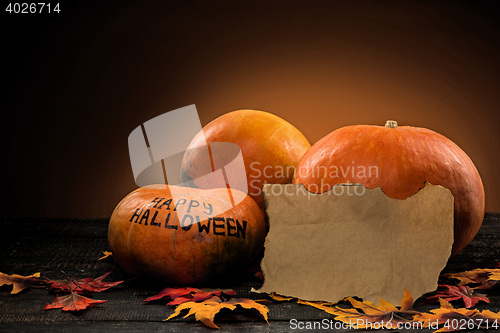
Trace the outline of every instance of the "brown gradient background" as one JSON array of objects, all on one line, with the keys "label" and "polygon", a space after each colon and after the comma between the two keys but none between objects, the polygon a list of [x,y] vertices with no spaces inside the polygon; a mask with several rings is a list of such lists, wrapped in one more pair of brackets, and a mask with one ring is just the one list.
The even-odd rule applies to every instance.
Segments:
[{"label": "brown gradient background", "polygon": [[399,124],[426,127],[443,134],[458,144],[476,164],[485,185],[487,211],[500,211],[500,133],[499,129],[500,81],[500,7],[497,1],[239,1],[236,5],[229,1],[164,2],[160,1],[84,1],[63,2],[60,15],[19,16],[2,14],[3,74],[2,108],[4,142],[9,142],[4,154],[4,216],[27,217],[108,217],[120,199],[136,188],[129,161],[127,139],[133,129],[150,118],[185,105],[196,104],[203,125],[222,114],[239,108],[251,108],[269,111],[290,121],[313,143],[340,126],[359,124],[384,124],[387,119],[397,120]]}]

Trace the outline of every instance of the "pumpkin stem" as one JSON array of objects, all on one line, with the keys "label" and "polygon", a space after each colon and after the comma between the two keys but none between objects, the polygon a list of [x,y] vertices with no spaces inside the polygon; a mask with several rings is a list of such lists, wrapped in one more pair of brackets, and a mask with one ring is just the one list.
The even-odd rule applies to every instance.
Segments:
[{"label": "pumpkin stem", "polygon": [[397,128],[398,126],[397,122],[393,120],[387,120],[385,126],[386,127],[393,128]]}]

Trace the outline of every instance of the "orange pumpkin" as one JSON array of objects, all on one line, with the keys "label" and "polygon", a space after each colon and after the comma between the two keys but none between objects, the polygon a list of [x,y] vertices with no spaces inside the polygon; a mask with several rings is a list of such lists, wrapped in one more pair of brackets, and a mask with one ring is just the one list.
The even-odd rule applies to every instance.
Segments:
[{"label": "orange pumpkin", "polygon": [[181,169],[181,177],[183,181],[194,180],[195,185],[201,188],[210,188],[217,187],[217,184],[201,183],[199,178],[213,171],[213,160],[223,161],[225,165],[234,157],[228,152],[219,152],[222,156],[213,156],[212,160],[206,158],[206,154],[195,148],[216,142],[228,142],[236,144],[240,147],[246,172],[246,185],[248,189],[248,193],[259,205],[261,209],[265,208],[262,192],[262,186],[266,183],[274,183],[283,184],[291,182],[295,168],[300,159],[310,147],[309,142],[300,131],[283,119],[270,113],[256,110],[238,110],[223,115],[206,125],[203,129],[191,142],[184,156]]},{"label": "orange pumpkin", "polygon": [[449,139],[429,129],[397,125],[395,121],[388,121],[386,126],[377,126],[361,125],[344,127],[334,131],[316,143],[305,155],[298,165],[293,181],[294,184],[302,183],[310,191],[318,193],[326,191],[332,186],[339,183],[360,183],[369,188],[381,187],[385,194],[393,198],[404,199],[416,193],[423,187],[425,181],[448,188],[454,196],[454,242],[452,254],[456,254],[472,240],[478,231],[483,221],[485,200],[483,185],[479,173],[471,160],[464,151]]},{"label": "orange pumpkin", "polygon": [[[259,260],[263,252],[263,246],[267,228],[263,214],[253,199],[239,191],[223,189],[204,190],[162,185],[152,185],[134,190],[118,204],[111,216],[108,232],[108,241],[115,260],[125,270],[134,275],[153,277],[166,283],[183,285],[201,283],[253,265]],[[233,206],[232,201],[240,203]]]}]

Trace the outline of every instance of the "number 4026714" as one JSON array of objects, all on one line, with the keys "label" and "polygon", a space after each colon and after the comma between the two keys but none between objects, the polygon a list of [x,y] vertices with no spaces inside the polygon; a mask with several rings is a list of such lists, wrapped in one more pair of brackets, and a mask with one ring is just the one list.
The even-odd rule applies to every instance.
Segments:
[{"label": "number 4026714", "polygon": [[5,11],[11,14],[31,14],[52,13],[60,13],[61,11],[59,3],[54,4],[48,3],[9,3],[6,8]]}]

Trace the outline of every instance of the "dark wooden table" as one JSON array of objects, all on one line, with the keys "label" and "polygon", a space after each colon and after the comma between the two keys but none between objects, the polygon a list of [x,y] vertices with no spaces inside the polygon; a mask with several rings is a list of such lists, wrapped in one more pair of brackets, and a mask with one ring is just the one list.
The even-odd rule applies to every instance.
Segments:
[{"label": "dark wooden table", "polygon": [[[26,290],[17,295],[10,295],[10,287],[0,287],[0,331],[24,332],[51,331],[78,331],[101,332],[107,330],[134,331],[167,331],[171,332],[200,331],[208,332],[210,329],[190,318],[184,319],[180,318],[167,322],[162,321],[173,312],[174,307],[161,304],[143,304],[142,300],[157,293],[164,287],[140,280],[133,280],[101,293],[94,294],[93,298],[109,300],[105,303],[78,314],[69,313],[58,310],[42,310],[46,304],[54,300],[55,295],[44,289],[34,289]],[[52,279],[62,279],[61,270],[68,275],[78,278],[99,276],[113,269],[113,273],[105,280],[113,281],[129,278],[111,260],[97,261],[103,251],[108,250],[107,239],[107,231],[108,219],[14,219],[2,221],[0,231],[0,271],[9,274],[29,275],[38,272]],[[290,319],[294,318],[300,321],[320,321],[331,316],[314,308],[290,302],[269,304],[269,326],[257,314],[242,312],[234,313],[226,312],[216,317],[216,323],[225,331],[236,332],[247,331],[251,332],[290,331]],[[500,213],[487,213],[482,228],[474,240],[457,256],[449,260],[443,272],[457,272],[478,268],[492,268],[500,259]],[[218,287],[235,289],[239,297],[262,299],[262,295],[250,293],[251,287],[259,287],[261,282],[251,276],[242,280],[226,282]],[[487,292],[492,304],[480,303],[477,308],[500,312],[500,292],[498,287]],[[428,310],[434,306],[418,305],[418,310]],[[418,330],[424,332],[430,330]]]}]

